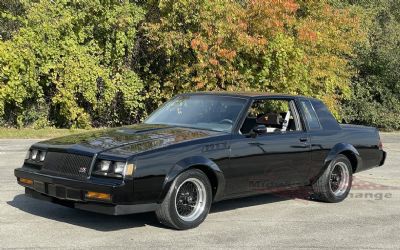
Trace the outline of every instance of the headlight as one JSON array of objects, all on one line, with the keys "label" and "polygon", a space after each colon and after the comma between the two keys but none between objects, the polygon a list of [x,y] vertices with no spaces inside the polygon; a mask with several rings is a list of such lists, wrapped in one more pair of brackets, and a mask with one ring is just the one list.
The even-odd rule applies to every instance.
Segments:
[{"label": "headlight", "polygon": [[42,162],[44,161],[46,156],[46,152],[44,151],[40,151],[39,156],[39,161]]},{"label": "headlight", "polygon": [[29,149],[25,157],[25,160],[32,161],[39,163],[40,162],[44,162],[44,161],[46,157],[47,152],[43,150],[35,149],[31,149],[30,151]]},{"label": "headlight", "polygon": [[105,176],[117,178],[121,178],[126,175],[129,176],[133,175],[133,173],[136,168],[133,164],[127,164],[127,162],[114,161],[104,160],[98,160],[96,164],[93,173],[95,175]]},{"label": "headlight", "polygon": [[111,161],[101,161],[100,164],[100,171],[104,172],[108,172],[109,169],[111,164]]},{"label": "headlight", "polygon": [[31,157],[29,157],[33,160],[36,160],[38,156],[39,151],[35,149],[31,151]]},{"label": "headlight", "polygon": [[119,174],[123,174],[126,164],[125,162],[115,162],[114,165],[114,173]]}]

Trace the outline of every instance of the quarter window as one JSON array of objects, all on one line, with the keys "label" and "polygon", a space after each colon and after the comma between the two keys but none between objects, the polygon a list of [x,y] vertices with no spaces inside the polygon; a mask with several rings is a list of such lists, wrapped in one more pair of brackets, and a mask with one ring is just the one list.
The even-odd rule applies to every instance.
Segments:
[{"label": "quarter window", "polygon": [[301,101],[302,109],[304,110],[306,121],[307,119],[308,126],[310,130],[317,130],[321,129],[321,126],[317,115],[312,105],[309,101]]}]

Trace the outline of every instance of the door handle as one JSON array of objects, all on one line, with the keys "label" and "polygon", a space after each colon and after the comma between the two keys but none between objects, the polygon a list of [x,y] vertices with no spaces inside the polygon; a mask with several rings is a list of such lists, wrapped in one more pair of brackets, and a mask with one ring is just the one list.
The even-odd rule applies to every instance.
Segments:
[{"label": "door handle", "polygon": [[308,140],[308,138],[307,137],[303,137],[298,140],[301,142],[307,142]]}]

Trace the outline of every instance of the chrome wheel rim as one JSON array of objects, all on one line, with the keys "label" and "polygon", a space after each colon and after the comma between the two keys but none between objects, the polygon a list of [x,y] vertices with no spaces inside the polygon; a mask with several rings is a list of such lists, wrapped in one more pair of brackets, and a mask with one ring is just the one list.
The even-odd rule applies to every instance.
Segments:
[{"label": "chrome wheel rim", "polygon": [[189,222],[196,220],[203,212],[205,208],[206,202],[206,191],[204,184],[199,180],[195,178],[189,178],[179,185],[175,197],[175,208],[178,215],[181,220]]},{"label": "chrome wheel rim", "polygon": [[330,177],[329,185],[332,192],[335,196],[340,196],[344,194],[347,190],[350,180],[350,176],[348,168],[346,164],[342,162],[337,162],[334,167],[332,171]]}]

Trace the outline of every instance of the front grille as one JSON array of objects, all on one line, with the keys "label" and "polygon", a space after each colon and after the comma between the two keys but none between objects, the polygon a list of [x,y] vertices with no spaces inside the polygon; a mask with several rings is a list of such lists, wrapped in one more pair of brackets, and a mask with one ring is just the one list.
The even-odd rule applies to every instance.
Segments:
[{"label": "front grille", "polygon": [[92,160],[92,157],[85,156],[73,154],[56,152],[48,152],[45,159],[41,172],[47,174],[70,178],[75,179],[83,179],[87,178]]}]

